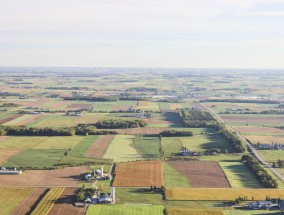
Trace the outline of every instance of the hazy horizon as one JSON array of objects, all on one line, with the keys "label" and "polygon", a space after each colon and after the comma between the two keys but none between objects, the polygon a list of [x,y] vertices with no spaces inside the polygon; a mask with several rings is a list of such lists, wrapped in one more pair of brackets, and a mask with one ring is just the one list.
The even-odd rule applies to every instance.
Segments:
[{"label": "hazy horizon", "polygon": [[168,0],[158,0],[154,2],[147,0],[142,1],[118,0],[76,0],[44,1],[28,0],[24,1],[16,0],[0,0],[0,66],[19,67],[103,67],[183,68],[252,69],[284,69],[284,62],[281,56],[284,56],[284,0],[229,0],[178,0],[173,2]]}]

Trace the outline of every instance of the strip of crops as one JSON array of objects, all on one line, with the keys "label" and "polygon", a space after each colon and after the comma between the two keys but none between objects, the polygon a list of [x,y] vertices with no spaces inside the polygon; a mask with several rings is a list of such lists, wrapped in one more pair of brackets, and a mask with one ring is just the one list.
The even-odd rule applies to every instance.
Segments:
[{"label": "strip of crops", "polygon": [[43,198],[39,203],[36,208],[32,211],[31,215],[39,215],[37,214],[46,215],[50,211],[53,206],[55,202],[60,196],[64,190],[64,188],[51,188],[49,191]]}]

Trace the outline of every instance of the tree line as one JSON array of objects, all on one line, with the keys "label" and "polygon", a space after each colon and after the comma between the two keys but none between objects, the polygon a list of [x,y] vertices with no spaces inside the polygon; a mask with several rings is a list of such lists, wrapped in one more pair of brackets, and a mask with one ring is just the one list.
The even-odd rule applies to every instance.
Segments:
[{"label": "tree line", "polygon": [[244,164],[253,172],[256,177],[265,188],[278,188],[278,184],[275,179],[273,179],[271,175],[262,167],[258,160],[254,158],[250,155],[243,155],[241,159]]},{"label": "tree line", "polygon": [[190,131],[186,131],[170,130],[166,130],[164,131],[159,133],[160,136],[165,137],[173,137],[177,136],[175,137],[186,136],[193,136],[193,133]]},{"label": "tree line", "polygon": [[96,128],[103,129],[120,129],[131,128],[146,127],[147,125],[147,123],[145,121],[138,119],[133,120],[129,119],[125,120],[117,119],[110,119],[108,120],[104,120],[98,121],[95,125]]}]

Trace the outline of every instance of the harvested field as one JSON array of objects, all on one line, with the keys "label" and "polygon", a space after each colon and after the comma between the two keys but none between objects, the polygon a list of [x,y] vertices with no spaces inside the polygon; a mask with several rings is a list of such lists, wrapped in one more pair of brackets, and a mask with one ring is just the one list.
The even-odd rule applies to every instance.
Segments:
[{"label": "harvested field", "polygon": [[172,110],[181,109],[182,107],[182,105],[180,104],[170,104],[170,109]]},{"label": "harvested field", "polygon": [[284,136],[284,130],[282,129],[267,127],[248,126],[234,126],[234,129],[242,133],[249,134],[257,134],[259,133],[263,135],[270,135],[276,134],[274,135],[283,134]]},{"label": "harvested field", "polygon": [[68,105],[64,110],[73,110],[86,109],[90,108],[94,105],[90,104],[70,104],[72,105]]},{"label": "harvested field", "polygon": [[224,213],[222,209],[202,209],[184,208],[167,208],[167,214],[170,215],[186,215],[190,214],[197,215],[223,215]]},{"label": "harvested field", "polygon": [[1,149],[0,152],[0,164],[4,163],[7,160],[11,157],[15,155],[21,151],[21,149]]},{"label": "harvested field", "polygon": [[36,205],[46,193],[49,190],[46,188],[34,188],[32,192],[17,206],[11,214],[12,215],[26,215],[30,214],[33,209],[34,209]]},{"label": "harvested field", "polygon": [[190,182],[191,186],[191,187],[218,188],[223,188],[230,187],[229,182],[228,182],[224,173],[217,162],[197,161],[192,160],[194,161],[168,161],[167,163],[175,169],[177,170],[187,177]]},{"label": "harvested field", "polygon": [[114,106],[112,109],[112,111],[121,111],[119,110],[123,111],[127,111],[129,108],[129,106]]},{"label": "harvested field", "polygon": [[162,170],[162,162],[158,160],[159,161],[141,161],[137,162],[121,163],[117,164],[115,168],[115,176],[113,184],[114,187],[148,187],[153,186],[160,187],[163,185]]},{"label": "harvested field", "polygon": [[29,118],[26,119],[18,123],[18,125],[26,125],[33,122],[34,121],[39,118],[43,116],[40,114],[36,114],[38,115],[30,115]]},{"label": "harvested field", "polygon": [[4,124],[17,118],[23,115],[21,114],[15,114],[13,115],[8,117],[4,119],[1,119],[0,121],[0,125]]},{"label": "harvested field", "polygon": [[48,214],[51,215],[60,215],[64,214],[73,215],[83,214],[84,212],[84,208],[82,207],[76,207],[73,205],[76,193],[77,193],[79,189],[77,188],[65,188],[65,189],[61,195],[56,201],[52,208],[49,212]]},{"label": "harvested field", "polygon": [[284,136],[258,136],[249,135],[245,136],[251,143],[256,144],[259,142],[260,143],[271,143],[276,142],[278,144],[284,144]]},{"label": "harvested field", "polygon": [[86,157],[93,158],[102,158],[108,146],[112,141],[114,137],[114,135],[101,135],[103,136],[99,136],[97,139],[89,149],[86,154]]},{"label": "harvested field", "polygon": [[265,200],[267,196],[271,197],[272,198],[283,198],[284,196],[284,190],[282,189],[241,189],[223,188],[211,189],[205,188],[207,189],[199,188],[177,188],[175,189],[167,189],[166,194],[166,199],[169,200],[186,200],[193,201],[191,200],[210,201],[230,201],[234,200],[239,197],[248,197],[248,199],[252,199],[252,197],[256,200]]},{"label": "harvested field", "polygon": [[26,106],[37,107],[46,103],[50,101],[47,99],[38,99],[38,100],[31,102]]},{"label": "harvested field", "polygon": [[50,109],[54,110],[63,108],[63,107],[67,106],[70,102],[71,101],[62,100],[64,101],[59,101],[54,104],[51,106],[50,105]]},{"label": "harvested field", "polygon": [[148,106],[149,105],[149,101],[139,101],[137,106]]},{"label": "harvested field", "polygon": [[55,186],[77,186],[79,185],[79,181],[81,174],[86,173],[88,169],[89,168],[81,166],[83,167],[68,167],[63,169],[49,170],[28,170],[24,172],[20,175],[1,175],[0,180],[0,186],[11,186],[9,187],[18,186],[44,186],[48,187]]},{"label": "harvested field", "polygon": [[10,138],[9,136],[0,136],[0,142],[4,141]]}]

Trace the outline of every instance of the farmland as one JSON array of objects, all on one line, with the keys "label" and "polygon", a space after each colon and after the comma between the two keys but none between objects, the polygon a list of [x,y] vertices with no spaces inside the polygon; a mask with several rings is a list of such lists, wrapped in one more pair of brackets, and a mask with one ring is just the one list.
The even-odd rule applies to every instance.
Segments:
[{"label": "farmland", "polygon": [[188,214],[201,215],[224,215],[224,214],[223,210],[219,209],[199,209],[181,208],[167,208],[167,213],[170,215],[184,215]]},{"label": "farmland", "polygon": [[121,163],[116,165],[114,175],[115,173],[114,183],[113,181],[113,186],[118,187],[148,187],[152,186],[161,187],[163,183],[162,174],[162,165],[161,161],[138,161],[140,162]]}]

